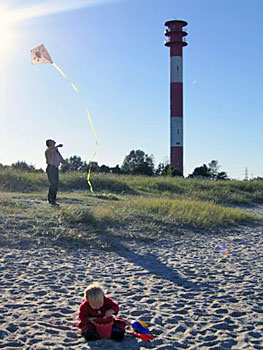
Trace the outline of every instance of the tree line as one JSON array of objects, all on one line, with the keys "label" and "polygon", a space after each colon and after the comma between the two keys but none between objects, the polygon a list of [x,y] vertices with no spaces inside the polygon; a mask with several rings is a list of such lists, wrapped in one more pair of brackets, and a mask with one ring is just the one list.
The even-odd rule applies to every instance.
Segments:
[{"label": "tree line", "polygon": [[[97,173],[107,173],[124,174],[135,175],[158,176],[168,176],[172,177],[177,176],[181,176],[180,172],[169,164],[161,163],[155,168],[153,157],[153,155],[149,155],[141,150],[133,150],[127,155],[126,155],[121,166],[117,165],[114,167],[110,167],[104,164],[99,166],[98,162],[92,162],[88,163],[82,160],[80,156],[75,155],[69,158],[65,159],[70,165],[61,165],[59,170],[63,173],[71,171],[81,171],[86,172],[91,166],[91,171]],[[194,169],[193,173],[188,176],[190,178],[204,178],[214,180],[224,180],[228,179],[227,173],[224,171],[220,171],[220,167],[217,160],[212,160],[208,165],[204,164]],[[20,170],[28,172],[43,172],[43,169],[37,169],[32,165],[27,164],[25,161],[19,161],[8,166],[5,166],[0,163],[0,168],[8,168],[12,170]]]}]

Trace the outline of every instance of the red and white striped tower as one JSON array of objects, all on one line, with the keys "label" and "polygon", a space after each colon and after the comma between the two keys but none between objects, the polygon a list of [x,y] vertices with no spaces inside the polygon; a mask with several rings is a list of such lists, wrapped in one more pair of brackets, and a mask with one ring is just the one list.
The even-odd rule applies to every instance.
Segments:
[{"label": "red and white striped tower", "polygon": [[180,20],[172,20],[165,23],[168,28],[164,34],[169,38],[165,42],[165,46],[170,47],[170,148],[170,164],[183,175],[183,47],[188,45],[184,40],[184,38],[187,34],[187,32],[183,31],[183,27],[187,25],[187,22]]}]

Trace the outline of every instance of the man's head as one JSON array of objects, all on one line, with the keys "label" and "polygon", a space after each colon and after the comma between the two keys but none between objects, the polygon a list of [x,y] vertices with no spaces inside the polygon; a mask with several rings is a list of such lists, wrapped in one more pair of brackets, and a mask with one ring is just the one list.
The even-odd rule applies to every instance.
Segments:
[{"label": "man's head", "polygon": [[55,141],[51,139],[47,139],[46,142],[46,146],[49,147],[55,146],[56,142]]}]

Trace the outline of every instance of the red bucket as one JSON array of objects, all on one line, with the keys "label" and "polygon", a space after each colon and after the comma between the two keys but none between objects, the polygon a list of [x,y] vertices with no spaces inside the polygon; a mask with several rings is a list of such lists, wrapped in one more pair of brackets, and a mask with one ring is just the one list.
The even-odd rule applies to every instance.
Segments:
[{"label": "red bucket", "polygon": [[106,339],[111,338],[112,330],[113,321],[106,323],[95,323],[97,333],[98,333],[101,338]]}]

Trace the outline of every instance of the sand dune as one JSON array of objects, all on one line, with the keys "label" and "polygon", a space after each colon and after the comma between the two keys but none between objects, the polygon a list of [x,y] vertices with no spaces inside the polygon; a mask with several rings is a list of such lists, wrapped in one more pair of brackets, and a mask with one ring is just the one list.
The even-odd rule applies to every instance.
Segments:
[{"label": "sand dune", "polygon": [[[121,349],[128,350],[145,349],[171,350],[178,349],[205,349],[209,350],[230,349],[263,349],[263,308],[262,287],[263,265],[263,227],[256,228],[243,228],[234,233],[223,236],[214,234],[208,235],[190,233],[176,238],[168,237],[150,243],[130,241],[116,241],[112,251],[102,251],[93,249],[73,250],[33,248],[23,250],[1,247],[0,272],[1,300],[0,311],[0,348],[31,350]],[[80,336],[76,326],[78,309],[84,288],[91,281],[101,281],[108,292],[120,305],[121,310],[120,315],[129,320],[140,318],[149,324],[155,339],[149,343],[128,336],[120,343],[109,340],[102,340],[88,343]],[[232,248],[224,258],[223,245],[228,245]]]}]

